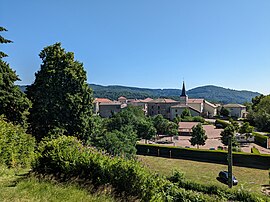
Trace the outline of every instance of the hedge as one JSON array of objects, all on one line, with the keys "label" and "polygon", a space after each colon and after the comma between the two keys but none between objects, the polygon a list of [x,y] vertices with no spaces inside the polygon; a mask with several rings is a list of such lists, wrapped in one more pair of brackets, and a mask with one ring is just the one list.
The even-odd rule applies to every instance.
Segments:
[{"label": "hedge", "polygon": [[[136,145],[138,155],[160,156],[160,157],[185,159],[199,161],[209,162],[223,164],[227,164],[227,151],[215,150],[194,149],[192,148],[182,148],[171,146],[154,145],[140,144]],[[264,154],[254,154],[239,152],[233,152],[233,164],[239,166],[255,168],[266,169],[270,169],[270,155]]]},{"label": "hedge", "polygon": [[227,122],[219,119],[216,119],[215,124],[216,127],[220,125],[223,129],[230,125],[231,124]]},{"label": "hedge", "polygon": [[261,146],[266,148],[267,146],[267,141],[268,137],[259,133],[253,132],[252,134],[254,135],[255,139],[255,143]]},{"label": "hedge", "polygon": [[259,150],[257,148],[253,147],[251,149],[251,153],[256,154],[260,154]]}]

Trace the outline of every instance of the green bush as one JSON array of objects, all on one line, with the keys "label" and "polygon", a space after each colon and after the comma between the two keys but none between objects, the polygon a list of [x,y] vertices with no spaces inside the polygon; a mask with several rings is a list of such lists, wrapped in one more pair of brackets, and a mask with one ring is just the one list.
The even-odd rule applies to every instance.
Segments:
[{"label": "green bush", "polygon": [[253,132],[252,134],[254,135],[255,139],[255,143],[261,146],[266,147],[267,145],[267,141],[268,137],[263,135],[259,133]]},{"label": "green bush", "polygon": [[18,126],[16,126],[11,123],[6,122],[1,116],[0,118],[0,164],[4,164],[8,166],[9,167],[29,167],[33,161],[35,157],[35,139],[29,135],[25,133],[25,131],[22,127]]},{"label": "green bush", "polygon": [[260,154],[259,150],[257,148],[253,147],[251,149],[251,153],[258,154]]},{"label": "green bush", "polygon": [[174,183],[180,188],[187,189],[185,190],[190,190],[203,193],[205,194],[214,195],[218,196],[218,198],[226,199],[226,201],[239,201],[254,202],[267,201],[267,198],[265,197],[260,196],[254,193],[250,193],[246,191],[242,190],[237,190],[237,191],[220,187],[215,185],[209,185],[201,184],[187,180],[183,178],[182,177],[178,178],[179,175],[177,171],[171,176],[167,179]]},{"label": "green bush", "polygon": [[127,160],[120,157],[112,157],[96,151],[95,149],[83,146],[75,137],[70,137],[62,136],[55,139],[42,141],[39,146],[39,151],[40,153],[33,168],[37,172],[43,174],[51,174],[63,180],[67,180],[75,177],[78,179],[86,181],[90,181],[96,186],[108,184],[112,185],[118,193],[124,193],[128,195],[137,197],[144,201],[214,201],[213,197],[199,193],[184,190],[179,188],[169,181],[144,168],[140,163],[134,160]]},{"label": "green bush", "polygon": [[215,124],[216,127],[223,128],[223,129],[230,125],[231,124],[227,122],[219,119],[216,119]]}]

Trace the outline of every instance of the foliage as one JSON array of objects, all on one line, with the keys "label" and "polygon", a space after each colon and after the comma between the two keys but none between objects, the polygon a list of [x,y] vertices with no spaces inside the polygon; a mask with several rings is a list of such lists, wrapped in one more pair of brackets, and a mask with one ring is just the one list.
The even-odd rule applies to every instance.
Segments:
[{"label": "foliage", "polygon": [[178,133],[178,124],[177,124],[166,119],[161,115],[160,114],[155,116],[152,119],[154,127],[156,128],[157,134],[166,135],[171,135],[171,136],[179,134]]},{"label": "foliage", "polygon": [[192,146],[197,145],[197,148],[199,148],[199,145],[205,145],[205,143],[207,139],[207,135],[205,134],[205,130],[203,128],[202,124],[201,123],[197,124],[198,125],[192,127],[191,139],[189,140]]},{"label": "foliage", "polygon": [[1,116],[0,119],[0,163],[6,165],[10,167],[29,167],[35,157],[35,142],[34,138],[29,135],[25,133],[25,131],[22,127],[18,126],[16,126],[11,123],[6,122]]},{"label": "foliage", "polygon": [[86,73],[83,68],[83,64],[74,60],[74,54],[71,52],[67,52],[62,48],[60,42],[44,48],[39,55],[42,60],[41,69],[35,74],[36,78],[33,84],[27,87],[27,95],[33,103],[33,107],[30,111],[30,118],[29,116],[30,126],[29,130],[39,141],[48,134],[55,130],[62,130],[67,135],[74,135],[84,140],[88,139],[89,134],[91,134],[92,99],[92,91],[86,82]]},{"label": "foliage", "polygon": [[233,190],[222,188],[218,186],[214,185],[206,185],[187,180],[187,179],[183,178],[183,173],[182,173],[174,172],[173,175],[168,177],[169,180],[174,183],[180,188],[183,188],[187,190],[191,190],[201,192],[205,194],[213,195],[217,195],[220,199],[221,200],[235,201],[258,202],[262,201],[267,198],[261,197],[256,194],[252,193],[247,192],[249,191],[239,190]]},{"label": "foliage", "polygon": [[101,150],[104,150],[110,154],[114,156],[121,156],[129,158],[133,157],[136,153],[136,149],[135,147],[137,138],[136,134],[133,130],[132,127],[127,125],[128,126],[123,126],[120,131],[118,130],[113,130],[112,132],[108,132],[104,133],[103,134],[92,139],[90,144]]},{"label": "foliage", "polygon": [[[3,61],[2,58],[7,56],[6,54],[0,51],[0,115],[5,115],[8,121],[9,121],[15,124],[20,124],[24,127],[28,126],[27,125],[27,120],[28,110],[31,105],[30,101],[27,98],[23,92],[21,92],[18,86],[14,85],[14,81],[15,82],[20,80],[18,76],[16,75],[15,71],[12,70],[7,62]],[[5,39],[0,35],[0,44],[5,43],[11,43],[12,41]],[[0,32],[3,31],[7,31],[4,27],[0,27]]]},{"label": "foliage", "polygon": [[224,108],[223,105],[220,111],[220,115],[226,117],[228,117],[230,113],[230,111],[226,108]]},{"label": "foliage", "polygon": [[63,180],[67,180],[75,177],[83,182],[84,181],[91,181],[96,186],[111,184],[118,193],[124,193],[128,195],[137,197],[143,201],[176,201],[180,200],[187,201],[215,201],[209,196],[191,191],[176,188],[173,184],[164,178],[157,175],[141,166],[141,164],[133,160],[126,160],[122,158],[116,157],[113,158],[102,154],[89,147],[85,147],[74,137],[62,136],[56,139],[42,141],[39,147],[40,153],[33,170],[41,174],[51,174]]},{"label": "foliage", "polygon": [[256,126],[257,127],[259,131],[265,131],[270,132],[270,95],[266,96],[262,95],[253,99],[252,111],[248,114],[248,119],[251,124]]},{"label": "foliage", "polygon": [[181,114],[181,118],[190,117],[191,117],[191,113],[189,109],[185,108]]},{"label": "foliage", "polygon": [[258,154],[260,154],[259,150],[255,147],[252,147],[251,149],[251,153]]},{"label": "foliage", "polygon": [[200,116],[196,116],[192,117],[193,116],[181,118],[182,117],[178,116],[176,117],[175,117],[173,121],[178,124],[180,122],[196,122],[205,123],[205,119],[204,118]]},{"label": "foliage", "polygon": [[243,123],[242,125],[239,129],[239,133],[243,134],[248,133],[252,133],[254,131],[254,127],[253,126],[249,126],[251,125],[247,122]]},{"label": "foliage", "polygon": [[238,132],[240,127],[238,122],[234,120],[231,118],[229,120],[231,124],[234,128],[235,132]]},{"label": "foliage", "polygon": [[266,147],[267,143],[267,141],[268,137],[259,133],[253,132],[252,135],[254,135],[255,139],[255,143],[261,146]]},{"label": "foliage", "polygon": [[225,128],[231,124],[227,122],[219,119],[216,119],[215,124],[216,127],[219,128]]},{"label": "foliage", "polygon": [[221,141],[224,145],[228,145],[228,139],[230,135],[232,139],[232,144],[233,146],[237,146],[238,145],[236,140],[235,133],[235,129],[233,125],[230,125],[228,126],[222,131],[220,135],[221,135]]}]

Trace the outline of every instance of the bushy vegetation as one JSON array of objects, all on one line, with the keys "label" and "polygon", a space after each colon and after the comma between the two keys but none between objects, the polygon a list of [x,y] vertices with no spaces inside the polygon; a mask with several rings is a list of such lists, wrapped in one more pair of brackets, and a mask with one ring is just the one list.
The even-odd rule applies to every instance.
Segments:
[{"label": "bushy vegetation", "polygon": [[3,164],[8,166],[9,167],[29,167],[35,158],[35,139],[28,134],[26,134],[24,129],[20,126],[16,126],[11,123],[6,122],[1,116],[0,118],[0,164]]},{"label": "bushy vegetation", "polygon": [[227,122],[219,119],[216,119],[215,124],[216,127],[219,128],[223,128],[223,129],[230,125],[231,124]]},{"label": "bushy vegetation", "polygon": [[253,147],[251,149],[251,153],[258,154],[260,154],[259,150],[257,148]]},{"label": "bushy vegetation", "polygon": [[203,194],[178,188],[166,179],[155,174],[147,170],[139,163],[134,160],[128,160],[118,157],[111,157],[98,152],[91,148],[83,146],[75,137],[70,137],[62,136],[58,138],[50,140],[45,140],[40,143],[39,150],[40,154],[33,169],[38,173],[51,174],[63,180],[67,180],[75,177],[83,180],[90,181],[97,186],[107,184],[112,185],[118,193],[124,193],[128,195],[135,196],[144,201],[214,201],[214,198]]},{"label": "bushy vegetation", "polygon": [[254,135],[255,139],[255,143],[260,145],[261,146],[266,147],[267,143],[267,141],[268,137],[259,133],[255,132],[251,133]]},{"label": "bushy vegetation", "polygon": [[183,188],[187,190],[191,190],[201,192],[205,194],[214,195],[216,195],[222,199],[228,201],[234,201],[253,202],[267,201],[269,200],[265,197],[258,196],[257,194],[246,192],[248,191],[240,190],[236,190],[238,191],[222,188],[221,187],[214,185],[207,185],[201,184],[187,180],[184,177],[184,173],[181,172],[177,170],[173,172],[172,176],[169,176],[168,179],[172,182],[176,184],[179,188]]},{"label": "bushy vegetation", "polygon": [[270,132],[270,95],[267,96],[261,95],[252,99],[252,106],[250,111],[249,112],[248,117],[247,117],[250,123],[257,127],[259,131],[263,131]]}]

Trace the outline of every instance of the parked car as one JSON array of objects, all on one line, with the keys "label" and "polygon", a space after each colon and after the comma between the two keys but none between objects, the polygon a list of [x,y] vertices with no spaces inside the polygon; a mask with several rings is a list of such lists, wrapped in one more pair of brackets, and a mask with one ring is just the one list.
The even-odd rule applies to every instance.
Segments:
[{"label": "parked car", "polygon": [[[228,178],[229,180],[228,173],[227,171],[220,171],[219,174],[219,179],[226,184],[228,184]],[[237,185],[238,184],[238,180],[234,177],[236,176],[232,176],[232,181],[233,185]]]}]

